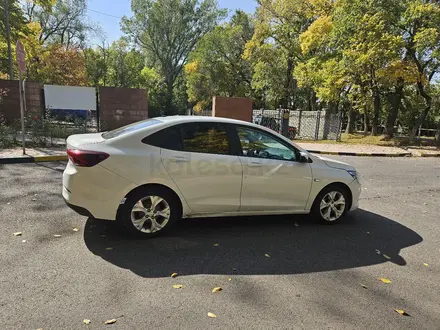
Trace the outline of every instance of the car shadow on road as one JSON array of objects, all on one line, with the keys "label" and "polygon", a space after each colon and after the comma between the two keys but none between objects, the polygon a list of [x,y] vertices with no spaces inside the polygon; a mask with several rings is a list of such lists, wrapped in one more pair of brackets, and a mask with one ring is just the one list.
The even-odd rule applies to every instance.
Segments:
[{"label": "car shadow on road", "polygon": [[143,277],[168,277],[172,272],[177,272],[181,275],[208,274],[234,274],[247,275],[270,274],[293,274],[328,271],[352,268],[390,262],[403,266],[407,263],[399,254],[402,249],[420,243],[423,239],[417,233],[395,221],[364,210],[359,210],[349,215],[341,224],[330,226],[323,226],[316,223],[306,216],[276,216],[204,219],[185,219],[178,224],[174,231],[166,236],[153,239],[137,239],[123,236],[114,222],[87,219],[84,234],[85,244],[91,252],[116,266],[128,269]]}]

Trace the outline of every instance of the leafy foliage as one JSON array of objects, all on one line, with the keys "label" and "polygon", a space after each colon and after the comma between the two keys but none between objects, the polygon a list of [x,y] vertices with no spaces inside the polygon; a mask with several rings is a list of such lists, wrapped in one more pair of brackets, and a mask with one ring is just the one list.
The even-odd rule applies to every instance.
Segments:
[{"label": "leafy foliage", "polygon": [[[284,108],[308,110],[325,109],[327,113],[342,112],[347,119],[347,133],[352,133],[361,119],[366,133],[393,135],[396,125],[401,125],[413,138],[421,125],[438,128],[438,139],[440,143],[439,105],[440,35],[440,5],[438,1],[420,0],[257,0],[257,10],[253,15],[238,11],[225,20],[227,12],[218,8],[216,0],[131,0],[133,17],[122,19],[121,26],[126,35],[108,45],[105,41],[99,46],[90,46],[90,36],[99,36],[101,29],[87,18],[87,0],[8,0],[13,52],[16,39],[21,38],[27,53],[27,79],[56,84],[88,86],[112,86],[142,88],[148,89],[150,114],[154,116],[183,113],[190,107],[199,110],[208,108],[213,96],[240,96],[253,98],[254,107]],[[7,59],[3,1],[0,1],[0,58]],[[8,72],[7,61],[0,61],[0,77],[5,78]]]},{"label": "leafy foliage", "polygon": [[164,78],[166,86],[166,106],[165,113],[172,112],[174,92],[190,53],[203,36],[214,29],[220,19],[224,17],[227,12],[218,9],[215,0],[205,0],[200,3],[196,0],[132,0],[133,18],[124,17],[121,23],[124,31],[131,37],[133,41],[143,49],[152,62],[160,71]]},{"label": "leafy foliage", "polygon": [[190,55],[189,62],[185,67],[189,101],[196,103],[195,110],[202,110],[210,103],[213,95],[220,96],[229,96],[248,97],[252,95],[251,81],[252,77],[251,65],[247,61],[242,58],[246,43],[252,38],[253,32],[253,23],[250,17],[242,11],[237,11],[232,18],[230,23],[217,26],[214,30],[203,37],[196,48]]}]

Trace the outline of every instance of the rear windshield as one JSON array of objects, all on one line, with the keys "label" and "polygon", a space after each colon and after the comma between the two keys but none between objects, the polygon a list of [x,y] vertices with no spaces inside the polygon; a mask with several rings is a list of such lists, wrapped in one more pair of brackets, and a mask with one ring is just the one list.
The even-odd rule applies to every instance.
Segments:
[{"label": "rear windshield", "polygon": [[131,124],[111,131],[103,133],[102,136],[105,139],[109,139],[117,137],[128,133],[133,132],[152,126],[162,123],[160,120],[154,119],[148,119],[143,121],[142,121]]}]

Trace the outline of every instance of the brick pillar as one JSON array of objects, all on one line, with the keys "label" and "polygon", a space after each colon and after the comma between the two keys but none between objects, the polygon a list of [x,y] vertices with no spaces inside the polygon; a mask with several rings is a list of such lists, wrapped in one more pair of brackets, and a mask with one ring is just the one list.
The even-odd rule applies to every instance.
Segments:
[{"label": "brick pillar", "polygon": [[100,121],[103,122],[108,129],[114,129],[135,122],[143,120],[148,118],[148,95],[146,90],[142,89],[123,88],[111,87],[99,87],[100,101]]},{"label": "brick pillar", "polygon": [[248,98],[240,98],[236,97],[232,98],[224,97],[213,97],[212,116],[217,117],[221,117],[235,119],[250,122],[252,122],[252,117],[253,111],[252,100]]}]

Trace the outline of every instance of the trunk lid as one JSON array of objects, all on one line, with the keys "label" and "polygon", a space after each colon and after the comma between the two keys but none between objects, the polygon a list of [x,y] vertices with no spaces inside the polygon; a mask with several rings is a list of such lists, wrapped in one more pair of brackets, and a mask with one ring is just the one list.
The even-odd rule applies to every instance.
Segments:
[{"label": "trunk lid", "polygon": [[106,140],[102,137],[102,133],[92,133],[88,134],[82,134],[72,135],[68,137],[66,141],[67,145],[67,149],[82,149],[87,146],[99,144],[104,142]]}]

